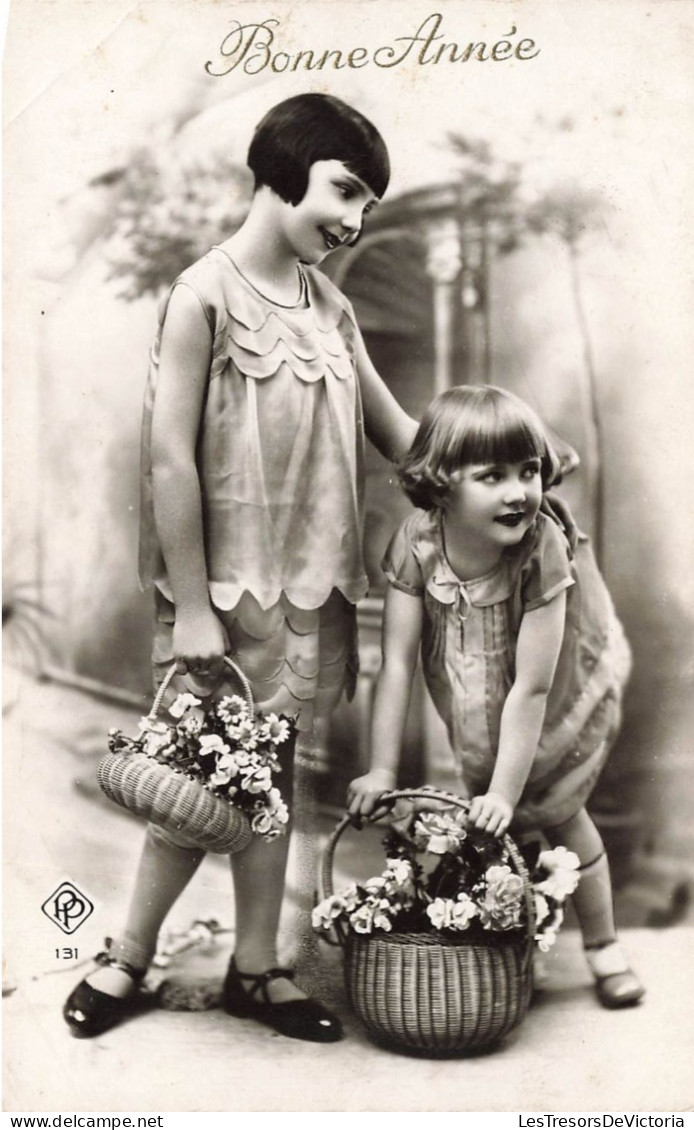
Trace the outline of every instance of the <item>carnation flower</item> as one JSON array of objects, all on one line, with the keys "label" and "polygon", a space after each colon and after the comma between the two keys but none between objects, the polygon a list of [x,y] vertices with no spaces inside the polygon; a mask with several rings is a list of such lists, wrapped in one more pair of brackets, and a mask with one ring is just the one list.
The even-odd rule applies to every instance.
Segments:
[{"label": "carnation flower", "polygon": [[520,924],[523,905],[523,882],[520,876],[512,872],[510,867],[504,864],[488,867],[485,877],[485,893],[479,904],[479,913],[483,926],[487,929],[510,929]]}]

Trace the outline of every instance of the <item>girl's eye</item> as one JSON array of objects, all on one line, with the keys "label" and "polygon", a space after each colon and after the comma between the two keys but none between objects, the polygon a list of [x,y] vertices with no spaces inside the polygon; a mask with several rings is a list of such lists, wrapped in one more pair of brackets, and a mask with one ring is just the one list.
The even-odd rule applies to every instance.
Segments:
[{"label": "girl's eye", "polygon": [[338,190],[343,198],[348,200],[354,196],[355,192],[354,188],[350,185],[341,183],[337,185]]},{"label": "girl's eye", "polygon": [[523,471],[523,478],[530,480],[534,479],[538,475],[540,474],[540,467],[535,465],[527,466]]},{"label": "girl's eye", "polygon": [[492,471],[486,473],[482,478],[482,482],[492,484],[499,482],[502,474],[498,471]]}]

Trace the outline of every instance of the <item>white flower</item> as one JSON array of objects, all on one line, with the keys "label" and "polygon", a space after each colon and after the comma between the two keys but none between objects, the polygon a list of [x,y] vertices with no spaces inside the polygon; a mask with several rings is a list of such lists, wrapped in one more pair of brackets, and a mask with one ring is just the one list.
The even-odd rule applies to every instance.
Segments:
[{"label": "white flower", "polygon": [[564,915],[563,909],[559,907],[555,910],[555,917],[549,926],[544,928],[540,933],[536,934],[535,939],[539,947],[542,952],[548,952],[556,940],[558,931],[563,921]]},{"label": "white flower", "polygon": [[315,906],[312,912],[312,924],[315,929],[329,929],[335,919],[339,917],[345,912],[346,906],[344,898],[337,895],[331,895]]},{"label": "white flower", "polygon": [[543,894],[535,891],[534,896],[536,923],[538,926],[548,918],[550,913],[549,906]]},{"label": "white flower", "polygon": [[268,790],[265,807],[268,812],[276,824],[284,825],[288,822],[289,816],[288,807],[282,799],[280,792],[277,788],[273,787]]},{"label": "white flower", "polygon": [[255,726],[252,720],[247,719],[237,724],[233,729],[233,736],[231,729],[229,732],[245,749],[251,751],[255,749],[257,745],[258,738]]},{"label": "white flower", "polygon": [[461,892],[455,901],[452,914],[453,920],[453,928],[459,930],[463,930],[467,928],[471,919],[478,915],[478,909],[475,903],[467,893]]},{"label": "white flower", "polygon": [[193,707],[201,705],[201,700],[192,694],[187,692],[178,695],[174,702],[169,708],[169,713],[176,718],[181,718],[186,711]]},{"label": "white flower", "polygon": [[224,696],[217,704],[216,711],[219,718],[226,723],[236,724],[247,718],[248,714],[248,710],[246,702],[239,696]]},{"label": "white flower", "polygon": [[270,769],[266,766],[260,766],[249,769],[243,769],[240,785],[242,789],[252,794],[258,794],[265,793],[272,787],[272,779]]},{"label": "white flower", "polygon": [[476,905],[467,893],[461,892],[455,900],[450,899],[436,898],[427,907],[426,914],[436,929],[449,929],[462,931],[468,928],[470,921],[478,914]]},{"label": "white flower", "polygon": [[270,741],[276,744],[280,744],[288,738],[290,731],[290,726],[288,721],[275,714],[271,713],[266,716],[264,721],[259,728],[259,732],[261,739]]},{"label": "white flower", "polygon": [[271,815],[263,808],[253,816],[251,820],[251,828],[254,833],[261,835],[268,840],[274,839],[281,834],[282,829],[277,826],[273,820]]},{"label": "white flower", "polygon": [[228,784],[232,778],[237,776],[239,772],[235,757],[229,751],[220,755],[217,760],[215,770],[209,777],[210,784],[214,787],[222,786]]},{"label": "white flower", "polygon": [[369,901],[352,912],[349,917],[350,923],[356,932],[364,934],[370,933],[375,929],[381,929],[388,932],[393,928],[387,912],[391,909],[386,899],[376,901]]},{"label": "white flower", "polygon": [[579,883],[580,877],[578,870],[580,866],[580,861],[578,856],[564,847],[560,846],[554,849],[541,852],[538,858],[538,867],[543,868],[549,872],[548,876],[540,882],[535,884],[536,890],[556,899],[560,902],[573,893]]},{"label": "white flower", "polygon": [[426,812],[419,815],[413,827],[413,833],[415,841],[420,849],[439,855],[456,851],[467,834],[454,815],[446,813]]},{"label": "white flower", "polygon": [[371,894],[377,894],[384,890],[386,886],[386,879],[384,875],[375,876],[363,881],[361,884],[362,888]]},{"label": "white flower", "polygon": [[171,742],[171,735],[169,730],[165,729],[164,733],[150,732],[144,732],[142,736],[142,740],[144,744],[145,751],[149,756],[153,756],[160,751],[166,748]]},{"label": "white flower", "polygon": [[413,871],[411,862],[408,859],[387,859],[387,865],[384,875],[388,889],[394,891],[400,890],[407,892],[411,891],[413,880]]},{"label": "white flower", "polygon": [[170,728],[166,722],[146,717],[140,719],[138,726],[140,733],[146,733],[169,734]]},{"label": "white flower", "polygon": [[198,738],[202,753],[207,754],[219,753],[220,754],[230,754],[229,746],[225,744],[219,735],[214,734],[210,735],[202,735]]}]

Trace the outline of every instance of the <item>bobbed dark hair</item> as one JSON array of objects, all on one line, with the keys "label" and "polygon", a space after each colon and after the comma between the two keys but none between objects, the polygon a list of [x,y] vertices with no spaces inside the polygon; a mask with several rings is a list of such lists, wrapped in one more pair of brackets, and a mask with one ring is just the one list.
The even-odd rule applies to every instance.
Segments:
[{"label": "bobbed dark hair", "polygon": [[468,464],[515,463],[534,458],[540,458],[543,489],[557,483],[560,477],[560,461],[549,440],[543,424],[531,407],[513,393],[493,386],[470,386],[455,386],[437,396],[425,410],[411,448],[399,465],[397,472],[402,487],[415,506],[426,510],[445,506],[453,474]]},{"label": "bobbed dark hair", "polygon": [[358,111],[334,96],[318,93],[307,93],[288,98],[271,109],[262,119],[256,128],[249,148],[247,162],[254,175],[256,190],[266,184],[286,202],[296,206],[303,198],[307,190],[310,168],[317,161],[340,160],[380,198],[386,190],[390,177],[390,164],[386,145],[376,127]]}]

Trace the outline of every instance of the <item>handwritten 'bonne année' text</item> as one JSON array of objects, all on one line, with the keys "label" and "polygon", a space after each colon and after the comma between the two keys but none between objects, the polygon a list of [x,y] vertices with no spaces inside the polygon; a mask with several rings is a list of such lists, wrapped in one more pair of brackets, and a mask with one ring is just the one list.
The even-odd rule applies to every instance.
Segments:
[{"label": "handwritten 'bonne ann\u00e9e' text", "polygon": [[281,22],[270,18],[258,23],[240,24],[235,20],[231,29],[221,42],[218,61],[208,60],[204,68],[211,76],[222,77],[236,70],[253,75],[266,70],[276,73],[288,71],[335,69],[359,69],[371,65],[381,68],[393,68],[409,60],[423,66],[445,63],[525,61],[538,57],[540,49],[532,38],[519,38],[516,25],[502,38],[493,42],[481,41],[448,41],[441,29],[442,15],[433,12],[420,25],[414,34],[399,36],[390,42],[374,48],[359,46],[337,49],[333,48],[319,49],[313,47],[291,52],[280,49],[277,32]]}]

